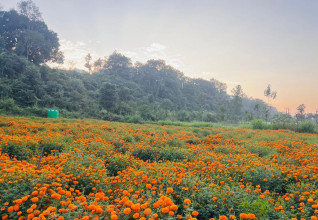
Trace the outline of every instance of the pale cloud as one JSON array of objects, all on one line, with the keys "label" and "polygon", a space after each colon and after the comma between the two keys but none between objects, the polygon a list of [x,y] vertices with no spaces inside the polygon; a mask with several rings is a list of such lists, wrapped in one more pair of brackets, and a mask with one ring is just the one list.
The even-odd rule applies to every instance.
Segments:
[{"label": "pale cloud", "polygon": [[65,59],[63,64],[48,64],[53,67],[66,68],[64,69],[74,68],[78,69],[87,70],[84,66],[85,62],[85,58],[88,53],[90,53],[93,61],[100,57],[96,52],[92,51],[86,43],[81,41],[72,42],[72,41],[61,39],[60,42],[60,49],[64,54]]},{"label": "pale cloud", "polygon": [[[151,59],[160,59],[165,60],[167,64],[172,66],[178,69],[182,68],[183,64],[183,57],[179,54],[172,54],[167,51],[167,46],[155,42],[150,45],[138,48],[134,50],[125,50],[117,49],[117,51],[132,59],[133,62],[139,61],[140,62],[145,62]],[[91,50],[89,44],[93,43],[88,41],[88,44],[84,42],[80,41],[75,42],[63,39],[60,39],[60,49],[64,54],[65,57],[64,64],[49,64],[50,66],[68,69],[71,68],[86,70],[84,66],[85,62],[85,56],[90,53],[93,61],[101,57],[95,51]]]},{"label": "pale cloud", "polygon": [[184,57],[179,54],[172,54],[166,49],[168,49],[165,45],[158,43],[154,42],[147,46],[143,47],[137,48],[134,50],[128,50],[130,51],[124,50],[117,50],[133,60],[135,62],[137,61],[142,62],[146,62],[147,60],[154,59],[160,59],[165,60],[167,64],[172,66],[175,68],[179,69],[183,67],[183,58]]}]

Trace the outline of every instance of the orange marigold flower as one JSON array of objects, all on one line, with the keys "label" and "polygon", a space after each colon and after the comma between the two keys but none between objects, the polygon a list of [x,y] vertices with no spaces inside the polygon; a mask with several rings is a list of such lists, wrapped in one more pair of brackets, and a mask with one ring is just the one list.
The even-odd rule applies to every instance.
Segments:
[{"label": "orange marigold flower", "polygon": [[256,217],[253,213],[249,213],[248,215],[247,213],[247,218],[250,219],[256,219]]},{"label": "orange marigold flower", "polygon": [[140,216],[139,213],[135,213],[133,216],[134,219],[140,218],[138,217]]},{"label": "orange marigold flower", "polygon": [[200,214],[196,211],[193,211],[192,214],[194,216],[198,216]]},{"label": "orange marigold flower", "polygon": [[39,199],[36,197],[32,198],[31,197],[31,201],[35,203],[36,201],[37,203]]},{"label": "orange marigold flower", "polygon": [[228,219],[225,215],[221,215],[220,217],[219,215],[219,220],[227,220]]},{"label": "orange marigold flower", "polygon": [[189,199],[185,199],[184,202],[186,204],[191,204],[191,200]]},{"label": "orange marigold flower", "polygon": [[169,215],[172,216],[175,214],[173,211],[169,211]]},{"label": "orange marigold flower", "polygon": [[240,216],[241,219],[248,219],[248,217],[246,216],[249,216],[245,213],[241,213]]},{"label": "orange marigold flower", "polygon": [[111,220],[117,220],[118,218],[118,216],[116,215],[111,215]]},{"label": "orange marigold flower", "polygon": [[148,208],[144,210],[144,214],[146,215],[150,215],[152,211],[150,208]]},{"label": "orange marigold flower", "polygon": [[129,215],[131,213],[131,209],[129,208],[125,208],[124,210],[124,214]]},{"label": "orange marigold flower", "polygon": [[167,189],[167,193],[172,193],[173,192],[173,188],[172,187],[168,187]]},{"label": "orange marigold flower", "polygon": [[10,213],[11,212],[15,209],[13,208],[15,207],[12,206],[8,207],[7,211]]},{"label": "orange marigold flower", "polygon": [[165,207],[161,209],[161,212],[164,213],[164,214],[169,212],[169,208],[167,207]]},{"label": "orange marigold flower", "polygon": [[170,208],[170,210],[175,211],[179,208],[178,207],[177,205],[171,205]]}]

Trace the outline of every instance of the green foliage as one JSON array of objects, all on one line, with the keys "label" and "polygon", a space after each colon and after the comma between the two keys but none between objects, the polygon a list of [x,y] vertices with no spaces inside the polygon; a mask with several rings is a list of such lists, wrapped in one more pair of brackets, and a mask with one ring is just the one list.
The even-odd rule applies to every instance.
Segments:
[{"label": "green foliage", "polygon": [[114,85],[110,83],[104,83],[101,88],[100,91],[100,102],[101,106],[107,109],[110,109],[114,107],[117,99],[117,94],[115,85]]},{"label": "green foliage", "polygon": [[250,145],[246,146],[246,147],[251,153],[256,154],[260,157],[264,157],[273,155],[274,153],[278,153],[277,152],[276,148],[271,147],[267,146],[261,146],[254,144]]},{"label": "green foliage", "polygon": [[107,170],[111,176],[117,176],[118,172],[121,172],[131,166],[132,166],[132,163],[130,158],[129,157],[129,156],[121,154],[119,154],[117,155],[105,158],[105,161]]},{"label": "green foliage", "polygon": [[62,146],[54,144],[48,144],[42,143],[41,145],[40,143],[39,149],[42,149],[43,147],[43,154],[46,155],[53,153],[62,152],[63,150]]},{"label": "green foliage", "polygon": [[135,138],[133,136],[129,135],[125,136],[122,138],[122,139],[127,142],[132,143],[136,142]]},{"label": "green foliage", "polygon": [[273,216],[274,212],[271,206],[267,200],[263,199],[259,199],[252,201],[251,201],[246,198],[244,198],[242,202],[239,205],[241,212],[246,213],[253,213],[259,218],[271,216],[270,213],[273,212],[273,214],[272,214]]},{"label": "green foliage", "polygon": [[31,20],[27,16],[20,14],[14,10],[3,12],[0,18],[1,27],[0,25],[0,32],[3,37],[5,49],[18,55],[24,57],[31,62],[36,64],[40,64],[48,61],[59,62],[63,62],[63,56],[59,49],[59,45],[58,38],[56,33],[48,29],[47,25],[43,21],[37,20]]},{"label": "green foliage", "polygon": [[27,160],[31,154],[35,152],[35,147],[33,146],[21,146],[14,143],[9,143],[6,145],[2,145],[1,148],[1,152],[4,153],[8,154],[10,157],[11,158],[15,158],[18,160]]},{"label": "green foliage", "polygon": [[264,122],[262,121],[264,120],[258,119],[251,121],[252,130],[253,129],[269,129],[269,126]]},{"label": "green foliage", "polygon": [[265,167],[257,167],[255,168],[250,170],[246,173],[245,178],[246,183],[250,183],[255,187],[259,185],[262,191],[268,190],[271,192],[285,193],[286,191],[286,182],[280,171],[273,168]]},{"label": "green foliage", "polygon": [[182,147],[185,145],[184,141],[177,139],[170,139],[172,140],[168,140],[167,143],[170,147],[179,147],[177,148]]},{"label": "green foliage", "polygon": [[123,120],[124,122],[131,123],[135,123],[137,124],[142,123],[142,118],[138,115],[135,115],[131,116],[125,116]]},{"label": "green foliage", "polygon": [[160,149],[158,159],[156,160],[160,160],[167,161],[165,160],[174,161],[181,161],[190,157],[190,153],[185,149],[174,148],[170,147],[165,147]]},{"label": "green foliage", "polygon": [[297,131],[303,133],[313,133],[317,132],[316,129],[316,125],[313,123],[309,121],[307,121],[299,123]]},{"label": "green foliage", "polygon": [[133,149],[132,155],[135,157],[140,159],[144,161],[156,161],[158,157],[158,150],[155,148],[149,147],[145,147],[143,148],[138,148],[134,150]]},{"label": "green foliage", "polygon": [[296,121],[291,116],[287,114],[280,113],[276,115],[275,115],[272,120],[271,123],[272,129],[276,130],[281,129],[297,130],[296,129]]}]

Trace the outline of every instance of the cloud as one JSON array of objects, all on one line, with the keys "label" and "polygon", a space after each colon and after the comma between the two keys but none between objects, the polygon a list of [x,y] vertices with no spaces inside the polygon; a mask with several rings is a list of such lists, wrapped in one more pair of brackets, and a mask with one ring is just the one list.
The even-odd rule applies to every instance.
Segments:
[{"label": "cloud", "polygon": [[169,53],[166,46],[162,44],[154,42],[149,45],[144,47],[137,48],[133,51],[129,50],[130,51],[124,50],[117,50],[128,57],[129,57],[135,62],[137,61],[142,62],[146,62],[147,60],[154,59],[160,59],[165,60],[167,64],[172,66],[178,69],[182,68],[183,64],[183,57],[179,54],[173,54]]},{"label": "cloud", "polygon": [[[55,67],[63,68],[67,69],[72,68],[87,70],[84,66],[85,62],[85,56],[90,53],[93,61],[104,56],[100,56],[93,50],[90,47],[91,42],[86,43],[81,41],[74,42],[69,40],[61,39],[60,42],[60,49],[64,54],[65,59],[63,64],[49,64],[50,66]],[[169,53],[166,46],[162,44],[154,42],[147,46],[141,47],[134,50],[125,50],[117,49],[117,51],[132,59],[133,62],[139,61],[140,62],[145,62],[151,59],[160,59],[165,60],[167,64],[172,66],[178,69],[182,68],[183,64],[183,59],[182,55]]]},{"label": "cloud", "polygon": [[64,60],[64,64],[49,64],[50,66],[69,69],[69,68],[86,69],[84,66],[85,60],[85,56],[89,53],[90,53],[92,57],[92,61],[100,57],[97,53],[91,50],[85,42],[79,41],[73,42],[68,40],[62,39],[60,41],[60,49],[64,54],[65,59]]}]

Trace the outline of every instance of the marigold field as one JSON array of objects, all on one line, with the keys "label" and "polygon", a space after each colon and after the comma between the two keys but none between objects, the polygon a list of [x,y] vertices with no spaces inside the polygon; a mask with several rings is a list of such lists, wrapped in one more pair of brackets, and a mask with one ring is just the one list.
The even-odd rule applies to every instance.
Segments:
[{"label": "marigold field", "polygon": [[5,219],[154,219],[317,219],[318,211],[318,134],[301,134],[288,131],[265,131],[245,129],[164,126],[149,124],[140,125],[84,119],[37,119],[0,117],[0,216]]}]

